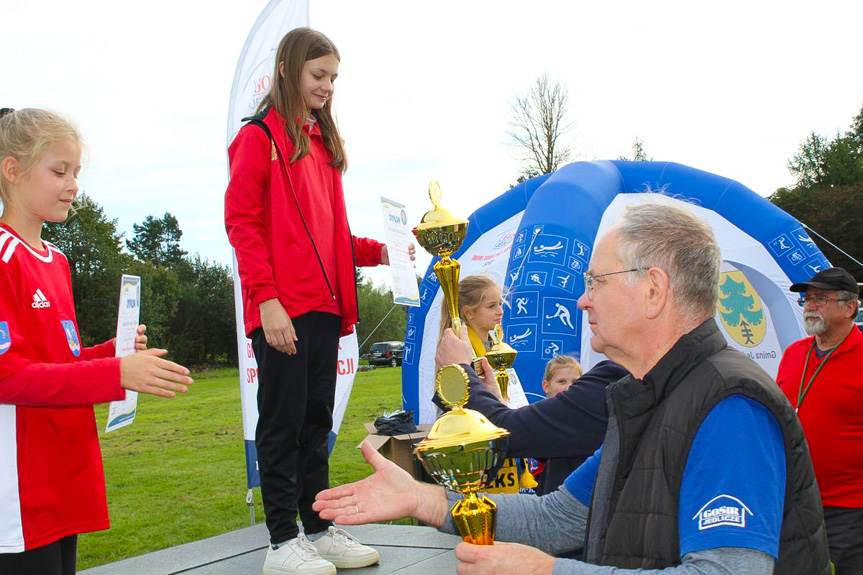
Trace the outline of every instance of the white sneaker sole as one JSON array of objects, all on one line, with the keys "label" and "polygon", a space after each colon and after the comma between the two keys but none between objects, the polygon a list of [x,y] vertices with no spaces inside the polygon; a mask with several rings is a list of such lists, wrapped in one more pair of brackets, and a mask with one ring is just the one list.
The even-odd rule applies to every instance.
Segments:
[{"label": "white sneaker sole", "polygon": [[379,553],[373,550],[373,554],[368,554],[360,556],[350,557],[340,556],[342,555],[333,556],[321,555],[321,558],[331,563],[340,569],[347,569],[367,567],[375,564],[379,562]]},{"label": "white sneaker sole", "polygon": [[263,567],[263,575],[337,575],[335,564],[315,568],[297,569],[293,569],[276,565],[270,565],[265,563]]}]

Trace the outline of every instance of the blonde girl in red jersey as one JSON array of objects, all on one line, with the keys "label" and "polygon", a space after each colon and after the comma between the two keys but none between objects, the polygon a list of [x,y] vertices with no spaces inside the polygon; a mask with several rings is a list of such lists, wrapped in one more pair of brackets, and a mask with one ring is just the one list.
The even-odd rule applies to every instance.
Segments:
[{"label": "blonde girl in red jersey", "polygon": [[192,382],[187,368],[162,358],[167,350],[146,349],[145,326],[139,326],[135,354],[116,359],[113,340],[91,348],[81,347],[75,316],[68,261],[56,247],[40,239],[44,222],[64,222],[78,193],[77,177],[81,167],[82,141],[74,125],[52,112],[34,109],[0,111],[0,335],[0,573],[59,575],[75,574],[77,534],[109,528],[102,464],[92,404],[124,399],[126,389],[166,397],[185,391]]}]

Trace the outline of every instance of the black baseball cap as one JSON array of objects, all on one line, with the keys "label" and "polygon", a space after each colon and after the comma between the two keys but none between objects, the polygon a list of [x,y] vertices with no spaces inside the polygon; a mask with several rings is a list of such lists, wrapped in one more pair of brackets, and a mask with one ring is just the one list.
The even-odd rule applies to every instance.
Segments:
[{"label": "black baseball cap", "polygon": [[855,280],[844,268],[832,267],[821,271],[817,273],[807,282],[796,283],[791,285],[790,291],[795,292],[804,292],[810,288],[816,288],[826,290],[839,290],[851,292],[859,296],[859,287]]}]

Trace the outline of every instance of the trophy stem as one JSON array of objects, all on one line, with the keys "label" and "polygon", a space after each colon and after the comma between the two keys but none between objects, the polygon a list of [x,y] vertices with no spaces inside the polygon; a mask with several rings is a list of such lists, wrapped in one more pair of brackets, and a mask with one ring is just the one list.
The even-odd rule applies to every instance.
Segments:
[{"label": "trophy stem", "polygon": [[496,372],[496,381],[500,389],[501,395],[504,402],[509,401],[508,391],[509,377],[508,373],[502,369]]},{"label": "trophy stem", "polygon": [[434,270],[439,280],[443,290],[445,301],[451,320],[453,330],[456,336],[460,335],[461,322],[459,317],[458,302],[458,287],[459,281],[460,265],[457,260],[453,260],[448,256],[444,256],[441,260],[434,265]]},{"label": "trophy stem", "polygon": [[478,497],[475,492],[464,493],[464,500],[460,501],[453,507],[451,514],[458,531],[466,542],[479,545],[493,545],[496,525],[496,519],[497,505],[486,496]]}]

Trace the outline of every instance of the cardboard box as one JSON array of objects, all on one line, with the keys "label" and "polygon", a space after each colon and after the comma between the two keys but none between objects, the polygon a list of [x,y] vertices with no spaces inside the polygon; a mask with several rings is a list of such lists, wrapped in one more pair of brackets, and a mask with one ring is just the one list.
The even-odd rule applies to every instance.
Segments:
[{"label": "cardboard box", "polygon": [[430,481],[420,462],[413,455],[413,447],[425,438],[432,424],[425,424],[417,425],[417,432],[392,436],[384,435],[379,435],[373,423],[365,423],[364,427],[369,434],[358,447],[364,442],[368,442],[382,455],[410,473],[413,477],[422,481]]}]

